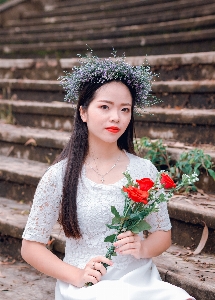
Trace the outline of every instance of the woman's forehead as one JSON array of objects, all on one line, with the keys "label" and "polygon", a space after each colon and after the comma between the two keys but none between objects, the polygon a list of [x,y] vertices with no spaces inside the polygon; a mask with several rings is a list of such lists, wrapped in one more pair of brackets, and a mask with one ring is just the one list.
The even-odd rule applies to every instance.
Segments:
[{"label": "woman's forehead", "polygon": [[118,82],[112,81],[114,82],[107,83],[103,85],[96,91],[94,99],[98,99],[100,98],[103,100],[107,100],[112,101],[116,99],[116,98],[124,100],[124,102],[126,98],[126,102],[131,103],[132,101],[132,97],[130,92],[128,88],[125,84],[122,83],[117,81]]}]

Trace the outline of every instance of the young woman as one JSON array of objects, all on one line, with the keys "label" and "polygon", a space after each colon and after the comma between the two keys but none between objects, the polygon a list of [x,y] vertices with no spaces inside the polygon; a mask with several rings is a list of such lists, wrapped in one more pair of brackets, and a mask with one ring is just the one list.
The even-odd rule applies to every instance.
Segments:
[{"label": "young woman", "polygon": [[[147,216],[147,222],[151,224],[150,236],[145,240],[142,234],[134,234],[129,231],[120,234],[115,244],[117,256],[110,260],[104,257],[108,247],[103,239],[112,232],[104,225],[111,222],[111,215],[110,208],[113,204],[121,213],[124,203],[124,197],[121,192],[121,188],[127,183],[122,173],[128,170],[133,179],[148,177],[154,181],[157,171],[150,161],[137,157],[134,152],[133,141],[133,117],[134,109],[139,109],[147,104],[147,95],[150,88],[151,74],[148,69],[141,67],[133,67],[125,63],[124,59],[113,60],[108,59],[104,60],[94,57],[84,61],[80,67],[75,68],[73,74],[67,74],[63,79],[63,84],[68,93],[66,97],[78,99],[73,131],[70,140],[55,163],[49,168],[42,178],[37,188],[28,222],[23,235],[22,256],[27,262],[40,271],[57,279],[55,294],[55,300],[114,300],[118,299],[129,300],[140,300],[144,299],[159,300],[180,300],[193,299],[182,289],[165,282],[161,281],[159,274],[151,258],[160,254],[170,246],[171,241],[170,224],[166,204],[162,203],[158,212]],[[62,226],[66,237],[65,257],[63,262],[45,247],[57,219]],[[93,286],[85,287],[86,282],[93,282]],[[109,267],[105,269],[102,263],[107,263]]]}]

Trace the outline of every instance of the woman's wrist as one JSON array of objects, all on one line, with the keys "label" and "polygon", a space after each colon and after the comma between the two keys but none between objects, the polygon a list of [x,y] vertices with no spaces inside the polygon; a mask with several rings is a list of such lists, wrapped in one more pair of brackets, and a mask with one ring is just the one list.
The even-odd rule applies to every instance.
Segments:
[{"label": "woman's wrist", "polygon": [[168,249],[170,247],[171,243],[171,231],[164,231],[160,230],[162,231],[156,231],[149,235],[149,237],[144,240],[141,241],[140,254],[141,257],[144,258],[150,258],[158,256]]},{"label": "woman's wrist", "polygon": [[[65,263],[65,267],[63,269],[63,275],[60,280],[61,280],[75,286],[80,286],[80,281],[81,275],[83,271],[83,270],[69,264]],[[62,271],[61,272],[62,274]]]},{"label": "woman's wrist", "polygon": [[153,256],[150,256],[150,254],[148,250],[147,240],[142,240],[141,242],[140,253],[140,257],[143,258],[150,258]]}]

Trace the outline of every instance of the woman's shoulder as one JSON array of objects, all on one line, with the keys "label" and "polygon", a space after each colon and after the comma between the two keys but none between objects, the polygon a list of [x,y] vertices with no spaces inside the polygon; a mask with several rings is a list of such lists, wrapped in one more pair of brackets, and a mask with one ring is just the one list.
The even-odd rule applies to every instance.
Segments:
[{"label": "woman's shoulder", "polygon": [[137,156],[137,155],[126,152],[126,154],[127,154],[129,158],[131,163],[136,164],[140,164],[142,167],[142,165],[147,166],[152,166],[150,165],[154,166],[150,160]]},{"label": "woman's shoulder", "polygon": [[67,159],[64,159],[52,165],[47,169],[42,178],[43,178],[43,180],[49,179],[49,181],[58,180],[62,179],[64,177],[67,161]]},{"label": "woman's shoulder", "polygon": [[155,179],[157,174],[157,170],[150,160],[146,159],[130,153],[127,153],[128,156],[130,160],[130,171],[135,174],[133,175],[137,178],[148,177],[153,179],[153,180]]},{"label": "woman's shoulder", "polygon": [[65,169],[67,164],[67,158],[64,159],[50,166],[47,170],[47,171],[50,170],[57,171],[61,170],[61,171]]}]

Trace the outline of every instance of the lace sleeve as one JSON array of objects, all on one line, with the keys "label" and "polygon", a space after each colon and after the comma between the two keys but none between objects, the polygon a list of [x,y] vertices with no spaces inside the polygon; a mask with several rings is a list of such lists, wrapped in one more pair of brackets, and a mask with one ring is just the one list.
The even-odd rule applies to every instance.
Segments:
[{"label": "lace sleeve", "polygon": [[[147,222],[151,225],[151,229],[148,231],[151,232],[151,233],[155,231],[162,230],[167,231],[171,229],[171,225],[166,202],[164,202],[159,204],[159,211],[155,213],[150,214],[146,219]],[[155,181],[157,173],[158,172],[155,166],[149,161],[148,162],[148,171],[149,169],[148,177]]]},{"label": "lace sleeve", "polygon": [[38,185],[35,193],[33,203],[29,217],[23,234],[23,238],[27,240],[35,241],[43,243],[47,243],[48,240],[53,227],[58,219],[60,204],[62,196],[62,187],[63,179],[62,173],[61,162],[49,168],[43,176]]}]

